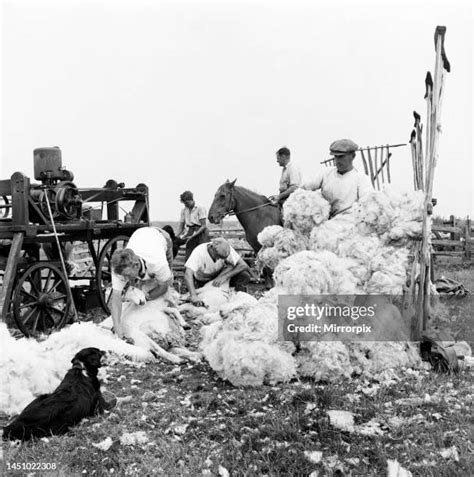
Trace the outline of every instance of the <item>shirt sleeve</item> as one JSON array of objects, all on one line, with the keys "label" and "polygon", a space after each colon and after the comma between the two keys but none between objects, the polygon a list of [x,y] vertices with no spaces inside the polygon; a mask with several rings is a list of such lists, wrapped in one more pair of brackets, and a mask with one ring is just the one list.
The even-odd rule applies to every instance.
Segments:
[{"label": "shirt sleeve", "polygon": [[181,211],[180,216],[180,222],[184,222],[185,220],[184,211],[185,213],[184,209],[184,207]]},{"label": "shirt sleeve", "polygon": [[358,187],[358,200],[365,197],[370,194],[374,192],[374,189],[369,177],[362,173],[360,175]]},{"label": "shirt sleeve", "polygon": [[296,167],[292,167],[289,172],[289,186],[301,186],[302,181],[301,179],[301,175],[299,169]]},{"label": "shirt sleeve", "polygon": [[240,256],[233,247],[230,247],[230,253],[228,257],[226,258],[225,262],[233,266],[237,265],[238,261],[242,258]]},{"label": "shirt sleeve", "polygon": [[197,215],[199,220],[203,219],[207,219],[207,212],[205,207],[203,206],[198,206]]},{"label": "shirt sleeve", "polygon": [[112,289],[120,292],[125,288],[126,282],[127,284],[126,280],[119,275],[113,272],[112,273],[111,279],[112,285]]},{"label": "shirt sleeve", "polygon": [[200,267],[198,254],[193,251],[186,262],[184,266],[191,269],[194,273],[198,272]]}]

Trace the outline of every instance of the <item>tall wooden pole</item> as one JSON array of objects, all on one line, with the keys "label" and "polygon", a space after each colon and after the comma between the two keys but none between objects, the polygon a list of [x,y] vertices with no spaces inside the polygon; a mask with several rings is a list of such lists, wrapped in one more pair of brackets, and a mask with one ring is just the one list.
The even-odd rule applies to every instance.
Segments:
[{"label": "tall wooden pole", "polygon": [[418,322],[417,339],[421,337],[422,332],[426,327],[429,314],[430,270],[431,255],[430,251],[431,241],[431,216],[428,212],[431,208],[434,173],[438,157],[439,135],[441,131],[441,110],[444,87],[445,74],[450,71],[450,65],[444,50],[444,42],[446,27],[437,26],[435,33],[435,48],[436,56],[434,77],[431,85],[429,80],[432,75],[427,74],[426,87],[427,113],[425,171],[425,202],[421,248],[419,260],[420,265],[419,274],[420,279],[418,290],[417,310]]}]

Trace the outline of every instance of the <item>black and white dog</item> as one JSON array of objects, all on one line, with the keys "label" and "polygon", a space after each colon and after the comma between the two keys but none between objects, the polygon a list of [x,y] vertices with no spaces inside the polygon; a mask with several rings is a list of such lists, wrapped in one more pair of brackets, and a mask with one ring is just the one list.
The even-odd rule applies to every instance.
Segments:
[{"label": "black and white dog", "polygon": [[104,364],[105,352],[95,348],[86,348],[78,352],[71,361],[73,365],[55,391],[50,394],[41,395],[33,401],[8,425],[3,430],[3,439],[20,440],[28,440],[35,437],[42,437],[54,434],[64,434],[73,426],[79,423],[83,418],[102,413],[108,407],[100,390],[100,383],[97,377],[98,369]]}]

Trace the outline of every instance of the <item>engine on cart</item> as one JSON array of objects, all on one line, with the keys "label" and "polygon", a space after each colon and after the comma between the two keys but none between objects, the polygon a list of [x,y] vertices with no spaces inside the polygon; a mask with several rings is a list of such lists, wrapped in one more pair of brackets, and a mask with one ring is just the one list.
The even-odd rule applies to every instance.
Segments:
[{"label": "engine on cart", "polygon": [[34,150],[34,174],[35,180],[41,181],[41,184],[31,184],[30,195],[32,201],[29,206],[30,218],[33,222],[41,220],[40,211],[45,217],[49,217],[51,212],[54,219],[58,221],[70,220],[81,217],[82,199],[76,185],[72,182],[74,177],[73,173],[62,166],[62,159],[60,147],[50,147],[48,148],[38,148]]}]

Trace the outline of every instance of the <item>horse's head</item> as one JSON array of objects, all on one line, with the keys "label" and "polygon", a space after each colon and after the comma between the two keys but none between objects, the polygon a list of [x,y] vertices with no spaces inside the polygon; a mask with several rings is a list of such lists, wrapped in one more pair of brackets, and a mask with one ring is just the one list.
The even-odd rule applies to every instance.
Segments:
[{"label": "horse's head", "polygon": [[215,194],[213,201],[209,210],[208,218],[211,223],[216,224],[222,221],[222,220],[227,214],[233,210],[234,204],[233,193],[234,189],[234,185],[237,179],[231,182],[228,180],[223,184],[219,187]]}]

